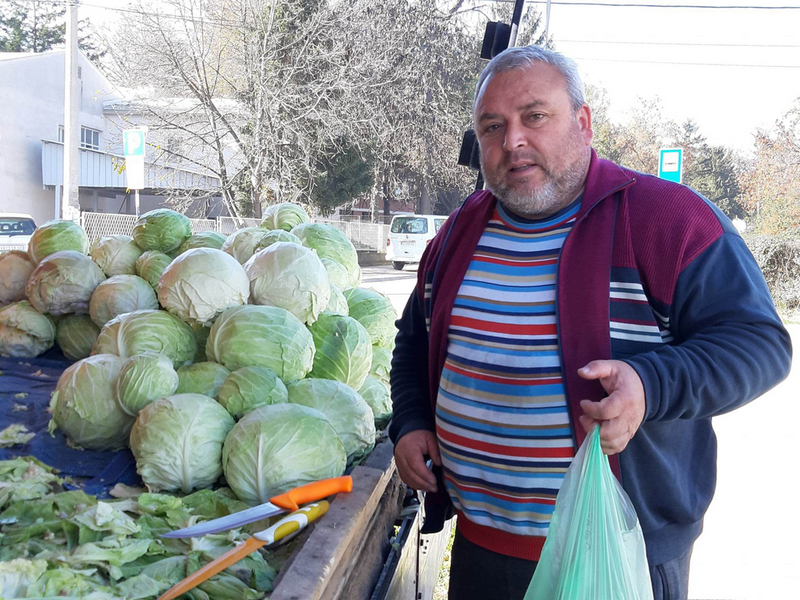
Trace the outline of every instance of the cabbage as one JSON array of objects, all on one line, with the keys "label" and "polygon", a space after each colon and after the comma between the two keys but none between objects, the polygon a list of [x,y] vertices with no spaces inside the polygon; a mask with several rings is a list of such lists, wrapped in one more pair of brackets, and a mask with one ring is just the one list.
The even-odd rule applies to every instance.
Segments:
[{"label": "cabbage", "polygon": [[389,388],[387,384],[382,381],[369,375],[358,390],[359,395],[365,400],[372,410],[374,415],[376,430],[384,429],[388,424],[392,417],[393,407]]},{"label": "cabbage", "polygon": [[209,397],[216,398],[219,394],[223,383],[231,372],[223,366],[213,362],[200,362],[194,364],[185,366],[178,369],[179,384],[176,393],[180,394],[187,393],[201,394]]},{"label": "cabbage", "polygon": [[181,254],[189,250],[196,248],[209,248],[220,249],[226,240],[225,236],[217,232],[211,231],[203,231],[192,235],[179,247],[178,252]]},{"label": "cabbage", "polygon": [[206,347],[207,358],[224,366],[233,371],[248,366],[265,366],[275,371],[285,383],[304,378],[312,368],[315,350],[311,333],[294,315],[282,308],[248,305],[229,309],[220,315],[212,327]]},{"label": "cabbage", "polygon": [[330,283],[340,289],[344,289],[351,287],[350,280],[350,276],[346,268],[340,263],[330,258],[322,258],[321,261],[326,270],[327,275]]},{"label": "cabbage", "polygon": [[142,310],[121,315],[110,321],[103,327],[93,348],[92,354],[113,354],[124,358],[148,352],[163,353],[171,359],[175,368],[192,362],[197,350],[194,332],[190,327],[175,317],[164,311],[154,310]]},{"label": "cabbage", "polygon": [[274,371],[266,367],[254,366],[239,369],[233,372],[226,378],[219,391],[218,398],[219,403],[226,408],[231,415],[238,419],[255,409],[264,406],[288,402],[288,392],[284,384]]},{"label": "cabbage", "polygon": [[175,393],[179,384],[179,377],[173,368],[172,362],[166,355],[153,353],[146,353],[133,356],[124,361],[115,385],[115,396],[122,410],[130,416],[136,417],[141,409],[158,399]]},{"label": "cabbage", "polygon": [[241,264],[246,263],[255,252],[256,247],[262,238],[268,235],[270,232],[259,227],[250,227],[241,229],[230,235],[222,246],[221,250],[231,255]]},{"label": "cabbage", "polygon": [[288,242],[278,242],[255,254],[245,265],[245,271],[250,280],[250,287],[253,304],[276,306],[287,310],[302,321],[311,324],[326,307],[330,298],[330,285],[324,267],[314,252],[302,246]]},{"label": "cabbage", "polygon": [[309,222],[310,218],[304,209],[300,205],[289,203],[282,203],[268,207],[264,213],[260,227],[271,230],[281,229],[288,232],[300,224]]},{"label": "cabbage", "polygon": [[208,338],[210,334],[210,326],[208,326],[196,323],[189,323],[194,333],[197,347],[197,350],[193,362],[204,362],[206,359],[206,346]]},{"label": "cabbage", "polygon": [[349,306],[349,315],[359,321],[369,332],[373,344],[388,348],[393,344],[397,331],[395,324],[397,315],[389,299],[385,296],[374,290],[363,288],[351,288],[343,292]]},{"label": "cabbage", "polygon": [[326,311],[338,314],[345,316],[349,316],[349,307],[346,299],[338,287],[331,283],[331,296]]},{"label": "cabbage", "polygon": [[346,457],[342,442],[331,424],[321,412],[303,406],[291,404],[276,404],[255,409],[244,417],[232,428],[225,441],[222,458],[223,468],[227,483],[240,499],[253,504],[267,502],[272,496],[283,493],[295,487],[327,478],[342,476],[346,465]]},{"label": "cabbage", "polygon": [[168,265],[172,262],[172,258],[162,252],[154,251],[145,251],[135,263],[136,275],[144,279],[155,289],[161,276]]},{"label": "cabbage", "polygon": [[358,285],[361,275],[356,249],[343,232],[334,226],[317,223],[305,223],[294,228],[291,232],[301,239],[304,246],[314,249],[320,258],[327,258],[337,262],[344,267],[347,274],[346,281],[337,286],[342,289]]},{"label": "cabbage", "polygon": [[56,343],[61,349],[65,357],[71,360],[76,361],[90,356],[92,348],[101,330],[91,319],[88,315],[68,315],[60,319],[56,327]]},{"label": "cabbage", "polygon": [[388,385],[390,384],[390,377],[392,353],[388,350],[379,346],[373,345],[373,361],[370,371],[370,375],[378,379]]},{"label": "cabbage", "polygon": [[119,449],[125,446],[134,419],[123,411],[115,399],[114,385],[123,363],[121,358],[107,354],[98,354],[76,362],[65,370],[59,379],[53,398],[53,421],[72,442],[86,449],[103,451]]},{"label": "cabbage", "polygon": [[357,390],[361,387],[369,373],[372,362],[372,349],[370,337],[366,329],[355,319],[326,311],[320,315],[319,320],[310,327],[316,349],[311,377],[338,380]]},{"label": "cabbage", "polygon": [[103,271],[105,275],[109,277],[122,274],[135,274],[135,264],[143,252],[135,243],[132,237],[125,235],[114,235],[99,239],[92,245],[90,256]]},{"label": "cabbage", "polygon": [[343,444],[347,457],[347,463],[350,465],[364,458],[374,447],[376,435],[373,411],[354,389],[341,382],[327,379],[308,378],[288,385],[289,402],[306,406],[321,411],[332,424]]},{"label": "cabbage", "polygon": [[48,565],[47,561],[43,559],[30,560],[25,558],[16,558],[0,562],[0,597],[7,598],[25,598],[28,587],[32,585],[47,571]]},{"label": "cabbage", "polygon": [[99,284],[92,294],[89,306],[89,313],[93,322],[101,327],[114,318],[122,314],[142,310],[154,310],[160,307],[153,288],[143,279],[134,275],[121,274],[113,276]]},{"label": "cabbage", "polygon": [[247,304],[250,294],[250,284],[244,268],[234,259],[224,252],[211,248],[197,248],[188,251],[177,258],[168,266],[162,275],[158,285],[158,300],[163,307],[184,321],[209,324],[223,311],[234,306]]},{"label": "cabbage", "polygon": [[56,332],[55,326],[51,318],[38,312],[26,301],[20,301],[0,308],[0,356],[30,358],[38,356],[53,346]]},{"label": "cabbage", "polygon": [[254,248],[253,254],[278,242],[289,242],[302,245],[301,240],[296,236],[288,231],[285,231],[281,229],[269,230],[262,236],[258,240]]},{"label": "cabbage", "polygon": [[51,220],[36,229],[31,237],[28,247],[28,253],[31,260],[36,264],[49,255],[61,251],[71,250],[84,255],[88,255],[89,242],[86,234],[80,226],[72,221],[62,220]]},{"label": "cabbage", "polygon": [[162,208],[151,211],[141,216],[136,222],[133,229],[133,237],[137,245],[144,251],[155,250],[166,253],[179,248],[191,235],[191,222],[186,216],[171,210]]},{"label": "cabbage", "polygon": [[101,269],[87,256],[74,251],[69,250],[51,254],[41,261],[32,274],[26,287],[26,294],[34,308],[40,312],[55,315],[72,314],[85,314],[89,312],[89,303],[94,290],[106,278]]},{"label": "cabbage", "polygon": [[223,442],[234,424],[233,418],[214,399],[198,394],[178,394],[157,400],[140,411],[131,432],[130,445],[137,462],[137,471],[150,491],[180,491],[186,495],[193,489],[210,487],[222,473],[221,459]]},{"label": "cabbage", "polygon": [[27,283],[32,273],[35,268],[35,264],[31,261],[27,253],[16,250],[9,251],[0,253],[0,305],[26,300],[25,289]]}]

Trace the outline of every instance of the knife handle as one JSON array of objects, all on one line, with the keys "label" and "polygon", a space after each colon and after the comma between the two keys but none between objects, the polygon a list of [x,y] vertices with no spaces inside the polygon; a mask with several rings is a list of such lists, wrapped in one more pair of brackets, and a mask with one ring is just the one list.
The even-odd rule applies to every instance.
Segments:
[{"label": "knife handle", "polygon": [[265,530],[254,534],[252,539],[256,539],[267,545],[271,545],[285,539],[290,539],[295,536],[298,532],[327,512],[330,503],[324,500],[317,503],[309,504],[285,517],[281,518],[278,522]]},{"label": "knife handle", "polygon": [[343,477],[330,478],[300,486],[282,494],[270,498],[271,503],[289,512],[297,511],[300,505],[320,500],[334,494],[341,492],[350,492],[352,489],[352,478],[349,476],[341,476]]}]

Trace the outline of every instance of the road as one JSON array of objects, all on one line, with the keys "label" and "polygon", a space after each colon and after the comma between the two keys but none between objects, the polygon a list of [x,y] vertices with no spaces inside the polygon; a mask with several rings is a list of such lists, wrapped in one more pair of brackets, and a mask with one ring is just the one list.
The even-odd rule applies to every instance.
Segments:
[{"label": "road", "polygon": [[[714,425],[718,438],[718,480],[716,494],[705,520],[705,531],[694,547],[689,596],[692,600],[776,600],[800,597],[800,456],[800,392],[800,369],[795,367],[787,380],[752,403],[732,413],[715,418]],[[400,313],[415,283],[416,266],[395,272],[389,265],[363,268],[363,286],[373,288],[387,295]],[[795,348],[800,348],[800,325],[789,326]]]}]

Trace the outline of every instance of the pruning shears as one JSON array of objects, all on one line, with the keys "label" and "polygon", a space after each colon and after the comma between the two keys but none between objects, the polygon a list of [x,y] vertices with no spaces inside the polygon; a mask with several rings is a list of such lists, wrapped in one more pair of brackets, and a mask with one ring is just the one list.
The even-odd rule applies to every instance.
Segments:
[{"label": "pruning shears", "polygon": [[[285,542],[299,534],[301,530],[327,512],[330,503],[321,499],[340,492],[348,492],[352,490],[352,477],[344,476],[324,480],[298,487],[283,494],[271,498],[270,502],[223,517],[164,534],[160,537],[171,538],[195,537],[235,528],[285,512],[293,511],[268,528],[253,535],[243,543],[215,559],[174,586],[162,595],[158,600],[171,600],[185,593],[263,546]],[[313,502],[299,509],[298,505]]]}]

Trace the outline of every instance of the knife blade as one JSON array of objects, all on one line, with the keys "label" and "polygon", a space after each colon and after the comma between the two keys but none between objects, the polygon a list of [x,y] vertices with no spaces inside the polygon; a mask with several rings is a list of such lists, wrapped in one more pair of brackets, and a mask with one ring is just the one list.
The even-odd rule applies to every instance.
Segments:
[{"label": "knife blade", "polygon": [[197,537],[226,530],[232,529],[282,513],[296,511],[300,505],[319,500],[340,492],[348,492],[352,490],[352,479],[349,475],[323,480],[297,487],[283,494],[272,497],[270,501],[252,508],[171,532],[161,534],[161,537],[174,539],[178,538]]}]

